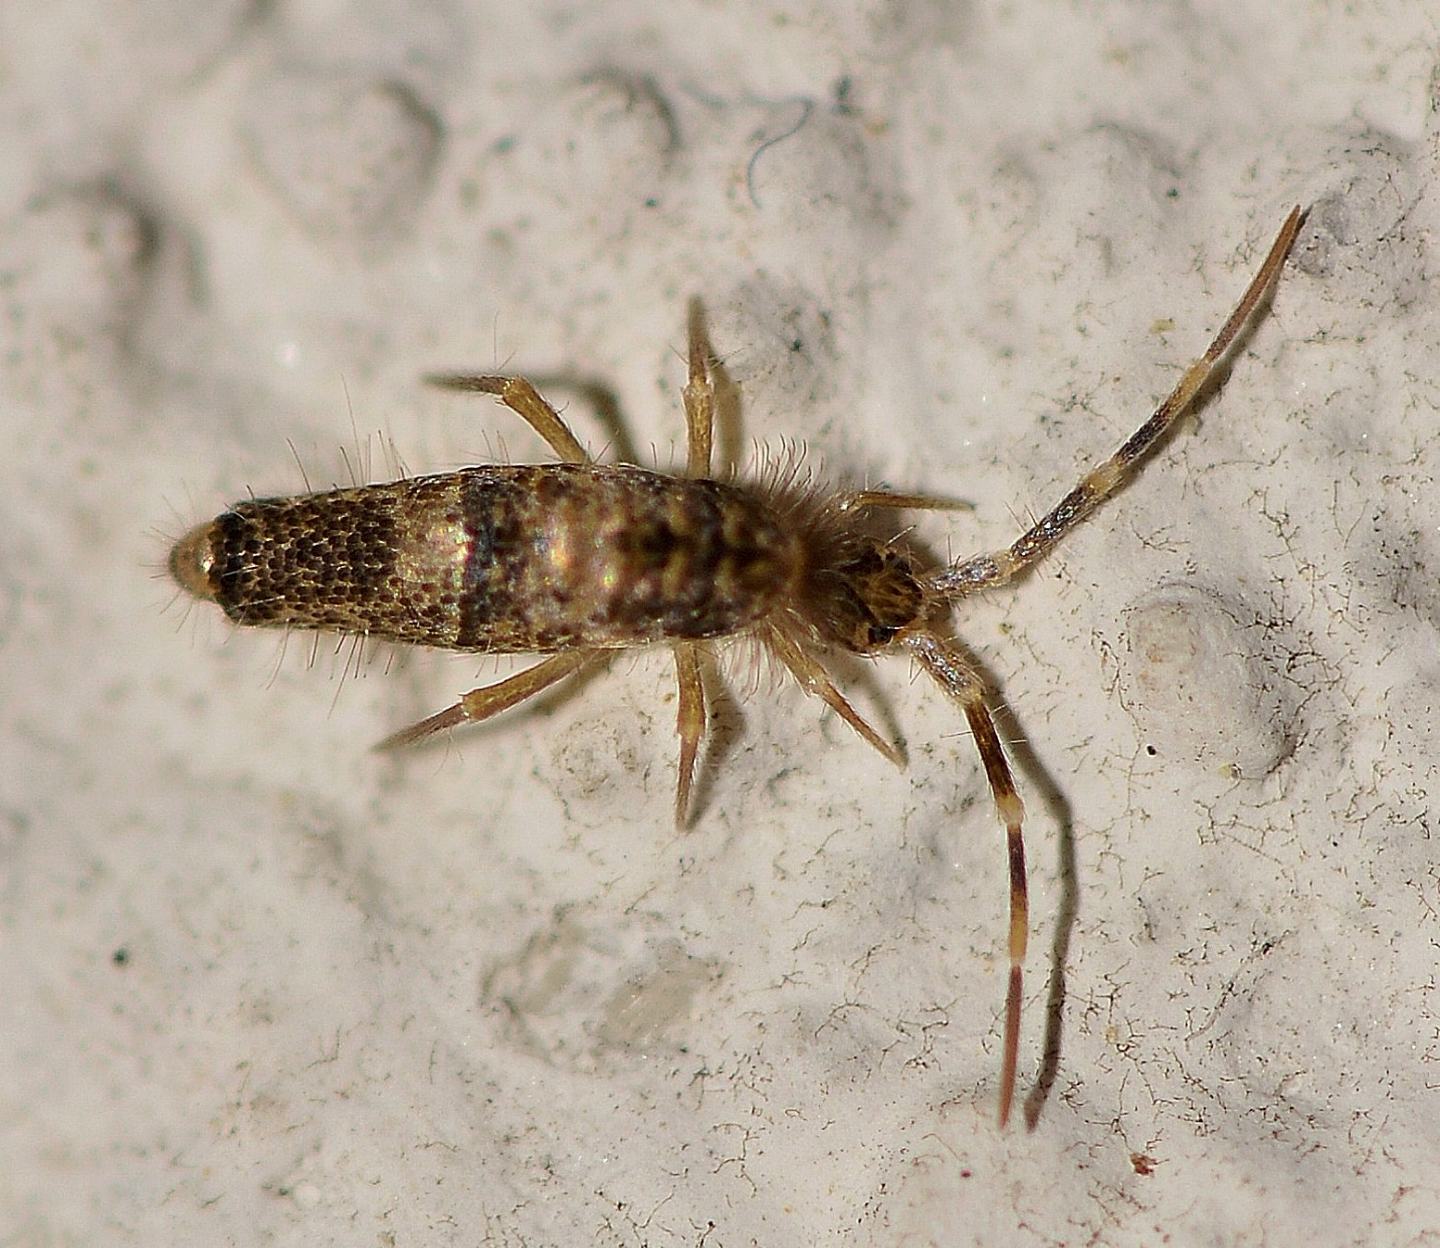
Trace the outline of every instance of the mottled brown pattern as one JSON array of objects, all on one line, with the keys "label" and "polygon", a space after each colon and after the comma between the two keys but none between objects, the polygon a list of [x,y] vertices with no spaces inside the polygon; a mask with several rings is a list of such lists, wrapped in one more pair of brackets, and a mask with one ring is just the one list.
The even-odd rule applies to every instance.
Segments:
[{"label": "mottled brown pattern", "polygon": [[530,467],[467,469],[462,475],[472,544],[457,645],[482,650],[551,652],[579,645],[608,650],[670,639],[697,639],[734,633],[768,614],[793,581],[799,551],[765,501],[752,491],[708,480],[693,481],[626,466],[555,465]]},{"label": "mottled brown pattern", "polygon": [[454,477],[438,476],[317,494],[241,502],[211,524],[209,583],[214,598],[236,623],[371,634],[406,643],[452,645],[463,584],[464,552],[452,540],[464,524]]},{"label": "mottled brown pattern", "polygon": [[693,481],[620,465],[476,466],[454,473],[317,494],[240,502],[210,525],[210,594],[236,623],[353,632],[400,642],[491,652],[547,653],[577,645],[616,649],[669,639],[698,639],[734,633],[770,613],[786,595],[800,565],[796,539],[756,491],[709,480]]}]

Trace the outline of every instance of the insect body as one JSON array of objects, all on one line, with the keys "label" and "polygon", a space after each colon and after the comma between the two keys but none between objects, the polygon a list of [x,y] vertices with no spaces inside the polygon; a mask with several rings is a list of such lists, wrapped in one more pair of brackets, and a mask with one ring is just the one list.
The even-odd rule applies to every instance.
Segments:
[{"label": "insect body", "polygon": [[367,633],[394,641],[471,651],[552,653],[578,648],[613,649],[734,634],[756,623],[793,592],[802,552],[773,509],[749,491],[711,480],[686,480],[630,466],[556,465],[548,466],[484,466],[386,484],[240,504],[175,547],[171,568],[191,592],[216,599],[236,623]]},{"label": "insect body", "polygon": [[552,407],[521,377],[446,375],[430,379],[444,387],[493,394],[532,425],[564,462],[538,466],[491,466],[331,492],[245,502],[185,535],[172,550],[169,567],[178,584],[197,597],[217,602],[235,623],[336,631],[463,651],[544,654],[540,663],[512,677],[465,694],[456,704],[382,742],[396,746],[506,710],[619,649],[668,644],[677,667],[680,752],[675,817],[684,823],[707,713],[699,648],[718,639],[746,636],[758,640],[807,692],[824,700],[876,749],[899,764],[902,755],[855,711],[827,674],[827,653],[907,653],[960,705],[973,734],[1007,838],[1010,878],[1009,975],[1000,1099],[1002,1125],[1012,1108],[1017,1058],[1023,962],[1028,926],[1021,804],[977,668],[947,627],[952,606],[970,593],[1006,583],[1035,563],[1117,488],[1188,407],[1275,281],[1304,219],[1298,207],[1289,214],[1260,269],[1220,332],[1150,419],[1011,546],[936,569],[877,520],[885,510],[945,508],[942,499],[880,491],[830,491],[784,477],[749,483],[711,478],[714,394],[710,352],[696,303],[689,318],[689,377],[683,393],[689,436],[685,476],[594,463]]}]

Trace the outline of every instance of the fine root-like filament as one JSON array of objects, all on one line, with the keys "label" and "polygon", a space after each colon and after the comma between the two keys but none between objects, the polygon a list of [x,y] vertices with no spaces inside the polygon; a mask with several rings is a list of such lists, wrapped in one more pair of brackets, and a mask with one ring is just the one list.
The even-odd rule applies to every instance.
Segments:
[{"label": "fine root-like filament", "polygon": [[1023,834],[1024,809],[986,700],[986,687],[978,672],[955,644],[930,633],[907,636],[905,643],[923,667],[961,706],[971,729],[1001,822],[1005,825],[1009,879],[1008,981],[1004,1025],[999,1111],[1000,1126],[1007,1124],[1013,1103],[1017,1073],[1022,991],[1022,970],[1028,939],[1028,892]]}]

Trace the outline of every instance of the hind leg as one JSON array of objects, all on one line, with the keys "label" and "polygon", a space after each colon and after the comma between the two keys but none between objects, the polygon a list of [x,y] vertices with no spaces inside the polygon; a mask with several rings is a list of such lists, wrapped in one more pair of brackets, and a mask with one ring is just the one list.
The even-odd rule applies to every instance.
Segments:
[{"label": "hind leg", "polygon": [[483,721],[532,698],[566,677],[603,658],[604,651],[575,651],[551,656],[530,668],[495,684],[470,691],[452,706],[386,738],[375,748],[386,750],[411,744],[433,734],[471,722]]}]

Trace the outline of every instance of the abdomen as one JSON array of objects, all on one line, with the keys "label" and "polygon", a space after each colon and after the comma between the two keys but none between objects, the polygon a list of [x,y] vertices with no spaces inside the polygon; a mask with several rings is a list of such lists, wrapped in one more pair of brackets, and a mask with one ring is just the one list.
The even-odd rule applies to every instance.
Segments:
[{"label": "abdomen", "polygon": [[431,646],[498,652],[544,652],[572,648],[624,648],[672,638],[702,639],[740,631],[768,615],[796,578],[799,558],[779,519],[761,497],[725,483],[671,477],[630,466],[477,466],[452,473],[325,493],[244,502],[183,538],[171,554],[171,571],[184,588],[217,602],[236,623],[353,632]]}]

